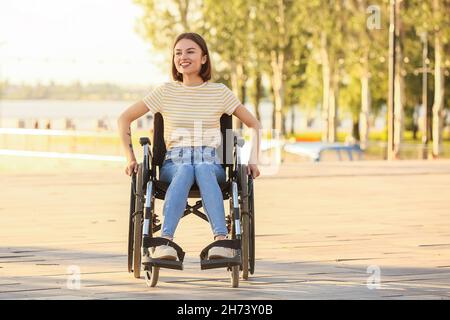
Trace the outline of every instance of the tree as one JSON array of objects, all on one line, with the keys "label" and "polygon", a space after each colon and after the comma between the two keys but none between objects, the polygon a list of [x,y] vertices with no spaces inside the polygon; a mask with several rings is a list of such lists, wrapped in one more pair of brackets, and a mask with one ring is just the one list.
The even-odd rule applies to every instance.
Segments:
[{"label": "tree", "polygon": [[[201,17],[198,13],[202,4],[202,0],[168,0],[164,1],[152,0],[133,0],[135,4],[142,7],[144,14],[138,21],[136,28],[137,32],[145,39],[150,41],[155,51],[166,52],[172,57],[171,49],[174,41],[179,34],[186,32],[196,31],[202,23]],[[169,67],[171,62],[169,62],[169,65],[165,64],[165,68]]]},{"label": "tree", "polygon": [[[212,50],[219,55],[221,63],[224,63],[226,69],[230,75],[231,86],[233,91],[244,105],[246,101],[247,63],[249,59],[249,26],[247,22],[250,13],[250,9],[248,1],[242,0],[219,1],[209,0],[204,0],[202,9],[203,17],[202,33]],[[236,118],[234,119],[236,127],[242,128],[242,123]]]},{"label": "tree", "polygon": [[347,2],[342,0],[313,0],[307,2],[305,8],[308,13],[308,25],[313,41],[314,46],[320,56],[320,60],[322,79],[322,141],[333,142],[336,140],[336,132],[338,109],[339,86],[342,71],[347,44],[345,37],[346,24],[349,18],[350,11],[346,10]]},{"label": "tree", "polygon": [[348,103],[352,103],[349,107],[353,116],[353,128],[352,133],[353,137],[360,141],[361,149],[366,150],[368,143],[370,120],[370,116],[372,111],[373,89],[373,85],[374,73],[382,71],[385,66],[379,64],[377,60],[385,53],[385,49],[387,24],[382,22],[381,18],[387,12],[385,4],[377,5],[373,5],[367,0],[354,0],[349,2],[347,8],[351,13],[348,23],[347,30],[347,39],[351,40],[346,52],[345,65],[349,79],[347,82],[350,84],[342,93],[344,100]]},{"label": "tree", "polygon": [[288,54],[286,61],[286,69],[285,102],[286,109],[289,108],[291,116],[290,123],[291,121],[290,132],[291,135],[295,134],[295,108],[300,105],[301,99],[301,95],[304,93],[307,79],[305,76],[307,65],[307,61],[310,55],[310,51],[307,49],[306,44],[309,34],[304,32],[299,34],[298,38],[294,41],[292,50],[288,50]]},{"label": "tree", "polygon": [[[441,152],[443,122],[444,103],[445,87],[445,80],[443,59],[444,51],[444,41],[448,39],[449,28],[448,21],[448,15],[446,18],[445,14],[450,8],[450,2],[443,0],[433,0],[432,8],[433,8],[434,36],[434,50],[435,54],[434,61],[435,66],[434,70],[435,80],[434,101],[432,109],[433,117],[433,156],[438,157]],[[448,34],[444,34],[445,31]]]},{"label": "tree", "polygon": [[304,22],[304,18],[306,13],[302,5],[303,1],[285,0],[279,0],[275,1],[269,0],[251,1],[254,12],[254,24],[259,30],[253,42],[257,44],[257,52],[261,52],[261,58],[264,62],[262,67],[270,66],[268,74],[270,81],[274,103],[274,121],[273,128],[279,130],[283,130],[283,111],[285,111],[285,95],[287,74],[286,65],[287,58],[291,56],[299,36],[299,31]]},{"label": "tree", "polygon": [[[436,0],[426,1],[412,0],[405,3],[407,21],[415,31],[417,35],[426,35],[427,41],[430,40],[431,51],[434,51],[434,96],[432,108],[432,135],[433,145],[432,152],[434,157],[438,157],[441,152],[443,121],[443,115],[445,103],[445,78],[444,55],[444,46],[449,43],[450,33],[449,18],[444,14],[450,10],[450,1],[446,0]],[[429,72],[426,70],[421,70],[421,72]]]}]

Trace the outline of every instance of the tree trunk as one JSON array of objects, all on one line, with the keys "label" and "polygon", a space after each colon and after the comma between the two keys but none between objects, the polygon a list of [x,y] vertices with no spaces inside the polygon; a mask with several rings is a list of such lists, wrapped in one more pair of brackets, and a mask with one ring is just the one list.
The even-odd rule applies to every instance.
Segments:
[{"label": "tree trunk", "polygon": [[371,97],[369,81],[369,70],[368,59],[367,54],[364,60],[363,68],[361,76],[361,110],[359,120],[358,141],[360,141],[360,147],[362,150],[366,150],[368,145],[369,129],[369,117],[371,110]]},{"label": "tree trunk", "polygon": [[258,121],[261,122],[261,117],[259,107],[260,100],[262,95],[262,84],[261,86],[262,81],[262,77],[260,72],[258,70],[255,77],[254,86],[255,86],[254,89],[255,94],[254,97],[255,115]]},{"label": "tree trunk", "polygon": [[404,78],[402,74],[402,64],[403,56],[401,39],[402,33],[402,24],[400,20],[400,14],[401,2],[397,0],[396,4],[397,8],[397,18],[396,23],[397,25],[396,30],[397,34],[397,38],[395,50],[396,64],[394,79],[395,84],[394,97],[394,132],[393,139],[394,146],[393,155],[394,159],[399,157],[400,147],[402,140],[404,121]]},{"label": "tree trunk", "polygon": [[337,115],[338,105],[339,83],[338,85],[339,77],[335,72],[332,77],[332,82],[330,88],[329,104],[328,121],[328,142],[332,143],[336,142],[337,132]]},{"label": "tree trunk", "polygon": [[[240,99],[242,103],[242,94],[241,90],[242,68],[239,64],[235,62],[231,62],[230,64],[231,74],[231,80],[232,90],[236,97]],[[233,117],[233,128],[240,129],[242,128],[242,123],[239,118],[235,117]]]},{"label": "tree trunk", "polygon": [[[399,70],[401,65],[401,61],[397,61],[397,69],[395,77],[394,105],[394,154],[394,158],[399,158],[400,146],[403,138],[404,116],[403,104],[404,96],[404,80],[402,75],[401,75]],[[397,52],[397,56],[400,56],[399,52]]]},{"label": "tree trunk", "polygon": [[[422,76],[422,107],[424,111],[423,113],[422,126],[423,127],[422,132],[422,159],[428,159],[428,148],[429,136],[430,138],[428,127],[429,129],[429,119],[428,96],[428,67],[426,62],[428,58],[428,35],[426,31],[422,35],[423,48],[422,55],[422,69],[423,67]],[[414,131],[414,139],[416,135]]]},{"label": "tree trunk", "polygon": [[321,36],[321,47],[320,49],[322,65],[322,82],[323,86],[322,93],[323,91],[322,108],[322,141],[327,142],[329,137],[328,133],[329,105],[330,89],[331,77],[331,73],[329,59],[327,49],[327,44],[326,33],[322,31]]},{"label": "tree trunk", "polygon": [[273,79],[273,75],[270,79],[271,86],[270,87],[272,102],[272,112],[271,127],[272,131],[274,129],[276,124],[275,125],[276,120],[275,101],[275,93]]},{"label": "tree trunk", "polygon": [[[246,101],[246,86],[244,82],[241,85],[240,90],[242,99],[241,97],[240,100],[243,105],[245,105]],[[237,125],[240,126],[236,128],[241,129],[243,129],[243,122],[239,120],[238,122],[237,120]],[[236,118],[238,117],[233,117]]]},{"label": "tree trunk", "polygon": [[281,52],[275,52],[273,49],[271,52],[271,63],[273,75],[273,89],[275,104],[275,123],[274,129],[278,130],[282,130],[282,111],[284,103],[284,85],[283,76],[284,58],[284,54]]},{"label": "tree trunk", "polygon": [[[435,54],[435,68],[434,95],[434,101],[432,109],[433,117],[432,138],[433,136],[433,157],[436,158],[440,155],[441,151],[442,143],[443,119],[443,115],[444,95],[445,91],[444,82],[445,81],[444,74],[444,69],[442,65],[442,53],[443,49],[441,35],[440,31],[437,31],[435,35],[435,48],[434,46]],[[438,13],[440,8],[439,1],[437,0],[433,0],[433,6],[434,12]]]},{"label": "tree trunk", "polygon": [[285,95],[284,88],[285,86],[284,75],[286,41],[286,27],[285,12],[286,8],[283,0],[277,0],[278,16],[277,22],[278,26],[278,43],[276,49],[270,51],[271,61],[271,65],[273,77],[275,108],[275,130],[282,130],[283,122],[283,116],[282,114],[285,101],[284,102]]},{"label": "tree trunk", "polygon": [[360,141],[361,140],[360,133],[360,118],[362,117],[358,118],[357,116],[354,116],[352,120],[353,120],[352,127],[352,136],[356,141]]},{"label": "tree trunk", "polygon": [[295,107],[293,104],[291,107],[291,128],[290,132],[293,137],[295,134]]}]

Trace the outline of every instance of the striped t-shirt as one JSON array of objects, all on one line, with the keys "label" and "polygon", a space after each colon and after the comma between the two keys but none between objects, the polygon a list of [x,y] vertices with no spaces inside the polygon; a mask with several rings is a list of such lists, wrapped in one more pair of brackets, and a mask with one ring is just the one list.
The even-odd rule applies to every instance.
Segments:
[{"label": "striped t-shirt", "polygon": [[231,115],[241,103],[231,90],[221,83],[215,83],[205,82],[197,86],[187,86],[177,81],[167,82],[154,89],[142,99],[152,114],[160,112],[164,119],[164,138],[167,150],[174,147],[199,146],[208,146],[216,148],[220,145],[221,141],[220,124],[220,118],[224,113]]}]

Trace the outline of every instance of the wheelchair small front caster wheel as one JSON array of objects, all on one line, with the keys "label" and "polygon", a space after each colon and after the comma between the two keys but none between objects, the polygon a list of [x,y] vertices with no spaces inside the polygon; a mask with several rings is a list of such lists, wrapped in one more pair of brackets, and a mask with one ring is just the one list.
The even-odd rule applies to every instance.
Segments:
[{"label": "wheelchair small front caster wheel", "polygon": [[153,266],[151,267],[147,267],[149,268],[144,271],[145,273],[145,277],[146,283],[148,287],[155,287],[158,281],[159,275],[159,267],[155,267]]}]

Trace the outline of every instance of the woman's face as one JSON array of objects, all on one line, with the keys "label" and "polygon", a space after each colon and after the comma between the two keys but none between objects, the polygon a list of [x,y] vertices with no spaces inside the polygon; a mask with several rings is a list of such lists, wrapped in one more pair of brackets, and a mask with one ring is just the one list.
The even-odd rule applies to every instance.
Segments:
[{"label": "woman's face", "polygon": [[202,51],[200,47],[193,41],[189,39],[181,39],[176,45],[174,49],[174,63],[178,72],[184,75],[189,74],[193,74],[198,75],[202,66],[206,61],[207,58],[206,55],[202,56]]}]

